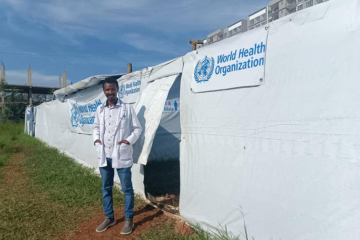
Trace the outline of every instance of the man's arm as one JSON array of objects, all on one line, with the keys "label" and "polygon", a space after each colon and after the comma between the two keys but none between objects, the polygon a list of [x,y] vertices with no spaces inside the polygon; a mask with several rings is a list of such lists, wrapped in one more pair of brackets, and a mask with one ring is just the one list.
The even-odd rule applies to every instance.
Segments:
[{"label": "man's arm", "polygon": [[131,134],[126,140],[132,145],[137,141],[140,136],[142,131],[142,127],[137,116],[135,111],[132,106],[129,106],[130,108],[131,115],[130,124],[132,128],[132,130]]},{"label": "man's arm", "polygon": [[96,110],[94,123],[93,138],[94,144],[97,143],[103,144],[102,143],[100,139],[100,123],[99,119],[100,111],[99,106],[97,110]]}]

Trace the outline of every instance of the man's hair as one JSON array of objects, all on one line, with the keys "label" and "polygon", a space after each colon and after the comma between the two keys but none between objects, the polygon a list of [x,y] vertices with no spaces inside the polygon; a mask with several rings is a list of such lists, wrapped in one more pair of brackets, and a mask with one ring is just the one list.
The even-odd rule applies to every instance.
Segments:
[{"label": "man's hair", "polygon": [[115,84],[117,89],[119,89],[118,81],[116,79],[112,78],[107,78],[109,79],[105,79],[102,84],[104,90],[104,86],[106,82],[107,83]]}]

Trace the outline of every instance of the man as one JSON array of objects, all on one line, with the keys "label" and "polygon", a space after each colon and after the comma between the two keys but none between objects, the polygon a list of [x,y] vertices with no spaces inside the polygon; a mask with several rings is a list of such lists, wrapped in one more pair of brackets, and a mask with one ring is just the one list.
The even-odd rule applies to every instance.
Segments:
[{"label": "man", "polygon": [[98,232],[103,232],[109,227],[115,225],[116,221],[114,217],[113,206],[113,197],[112,193],[114,173],[114,168],[117,171],[121,184],[125,199],[125,223],[120,234],[130,234],[134,226],[133,221],[134,195],[131,178],[131,169],[133,162],[133,150],[132,146],[140,136],[142,129],[134,109],[130,105],[123,102],[117,98],[118,88],[118,82],[115,80],[105,80],[103,83],[103,90],[106,97],[107,101],[98,107],[95,116],[93,137],[99,161],[99,166],[102,183],[102,193],[104,213],[106,217],[104,221],[96,230]]}]

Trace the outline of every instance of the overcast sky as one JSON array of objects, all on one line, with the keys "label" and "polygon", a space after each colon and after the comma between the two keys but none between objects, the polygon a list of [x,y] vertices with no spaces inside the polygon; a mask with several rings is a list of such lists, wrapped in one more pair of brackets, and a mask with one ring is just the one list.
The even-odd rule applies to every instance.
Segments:
[{"label": "overcast sky", "polygon": [[76,82],[92,75],[122,73],[126,71],[126,64],[130,61],[133,65],[133,71],[158,64],[185,54],[191,50],[190,39],[203,39],[210,33],[220,28],[224,28],[241,19],[246,19],[248,15],[267,5],[269,1],[259,0],[143,0],[0,0],[0,58],[6,65],[7,82],[15,84],[27,84],[27,69],[30,63],[33,71],[33,85],[58,86],[58,78],[63,70],[67,70],[67,77],[69,81]]}]

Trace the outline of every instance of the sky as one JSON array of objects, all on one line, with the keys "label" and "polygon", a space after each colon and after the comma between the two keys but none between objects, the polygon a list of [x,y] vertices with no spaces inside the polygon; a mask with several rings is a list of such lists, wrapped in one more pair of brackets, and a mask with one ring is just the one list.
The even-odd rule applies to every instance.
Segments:
[{"label": "sky", "polygon": [[92,75],[126,73],[127,63],[132,63],[134,71],[153,66],[186,54],[191,50],[190,39],[204,39],[209,34],[217,29],[224,28],[242,19],[247,19],[248,15],[267,5],[269,1],[259,0],[130,0],[0,0],[0,60],[6,65],[6,79],[9,84],[27,84],[27,70],[30,64],[33,71],[32,84],[36,86],[46,86],[57,87],[59,76],[66,70],[68,83],[75,83]]}]

